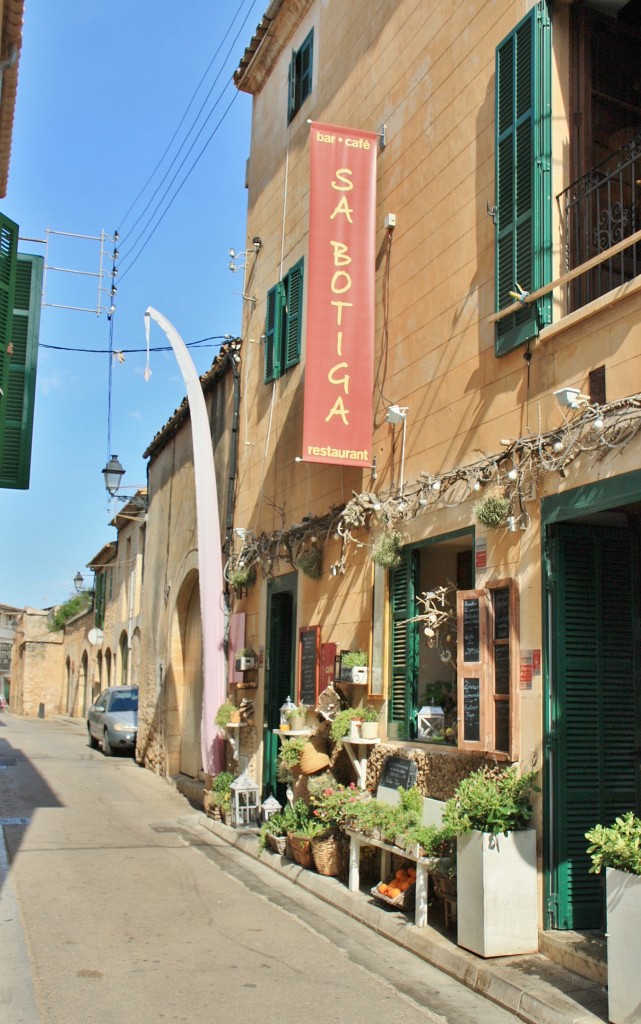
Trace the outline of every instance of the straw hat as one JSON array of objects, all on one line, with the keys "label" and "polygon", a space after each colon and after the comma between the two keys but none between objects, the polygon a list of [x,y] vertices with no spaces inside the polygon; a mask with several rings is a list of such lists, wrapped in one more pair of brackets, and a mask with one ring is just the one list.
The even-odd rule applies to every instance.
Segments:
[{"label": "straw hat", "polygon": [[311,775],[328,767],[329,763],[326,741],[324,736],[316,735],[311,737],[304,747],[301,754],[299,763],[300,769],[303,775]]}]

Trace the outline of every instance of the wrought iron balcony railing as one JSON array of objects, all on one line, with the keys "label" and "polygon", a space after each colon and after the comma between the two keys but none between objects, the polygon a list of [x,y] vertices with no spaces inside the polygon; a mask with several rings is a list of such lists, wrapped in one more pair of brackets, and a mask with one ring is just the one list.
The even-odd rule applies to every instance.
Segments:
[{"label": "wrought iron balcony railing", "polygon": [[[571,185],[557,197],[564,220],[566,272],[574,269],[641,229],[641,133]],[[568,312],[573,311],[641,273],[641,243],[636,243],[581,275],[568,285]]]}]

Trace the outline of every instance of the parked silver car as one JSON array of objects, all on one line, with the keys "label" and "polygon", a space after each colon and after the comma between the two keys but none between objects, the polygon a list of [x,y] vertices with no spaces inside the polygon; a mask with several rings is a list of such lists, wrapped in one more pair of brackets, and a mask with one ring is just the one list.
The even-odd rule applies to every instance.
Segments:
[{"label": "parked silver car", "polygon": [[135,750],[138,716],[138,687],[119,686],[105,689],[90,707],[87,716],[87,724],[89,743],[95,749],[101,744],[105,756],[112,756],[118,749]]}]

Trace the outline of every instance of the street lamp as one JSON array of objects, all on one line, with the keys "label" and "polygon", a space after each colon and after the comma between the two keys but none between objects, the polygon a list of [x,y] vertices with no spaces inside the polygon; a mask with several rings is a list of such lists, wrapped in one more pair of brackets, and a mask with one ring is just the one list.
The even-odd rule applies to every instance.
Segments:
[{"label": "street lamp", "polygon": [[148,506],[148,502],[146,496],[138,494],[131,495],[131,496],[118,494],[120,483],[125,471],[117,456],[112,454],[110,459],[102,471],[106,488],[110,496],[124,503],[131,503],[141,509],[146,510]]},{"label": "street lamp", "polygon": [[78,571],[73,579],[75,589],[77,593],[81,593],[83,588],[83,581],[84,577],[80,571]]}]

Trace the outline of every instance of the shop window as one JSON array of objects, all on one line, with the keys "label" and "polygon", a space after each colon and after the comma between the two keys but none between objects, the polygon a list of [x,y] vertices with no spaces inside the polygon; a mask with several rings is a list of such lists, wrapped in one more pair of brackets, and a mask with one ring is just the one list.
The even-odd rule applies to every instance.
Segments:
[{"label": "shop window", "polygon": [[457,596],[457,667],[459,724],[458,731],[458,745],[460,749],[477,750],[513,761],[518,760],[517,733],[518,703],[516,699],[519,667],[518,609],[517,587],[513,579],[490,582],[484,589],[460,591]]},{"label": "shop window", "polygon": [[289,67],[288,84],[288,124],[293,119],[312,89],[313,43],[313,28],[298,50],[293,52]]},{"label": "shop window", "polygon": [[277,379],[287,370],[299,362],[301,353],[303,265],[303,259],[293,266],[282,281],[268,291],[265,336],[265,364],[264,379],[265,383]]}]

